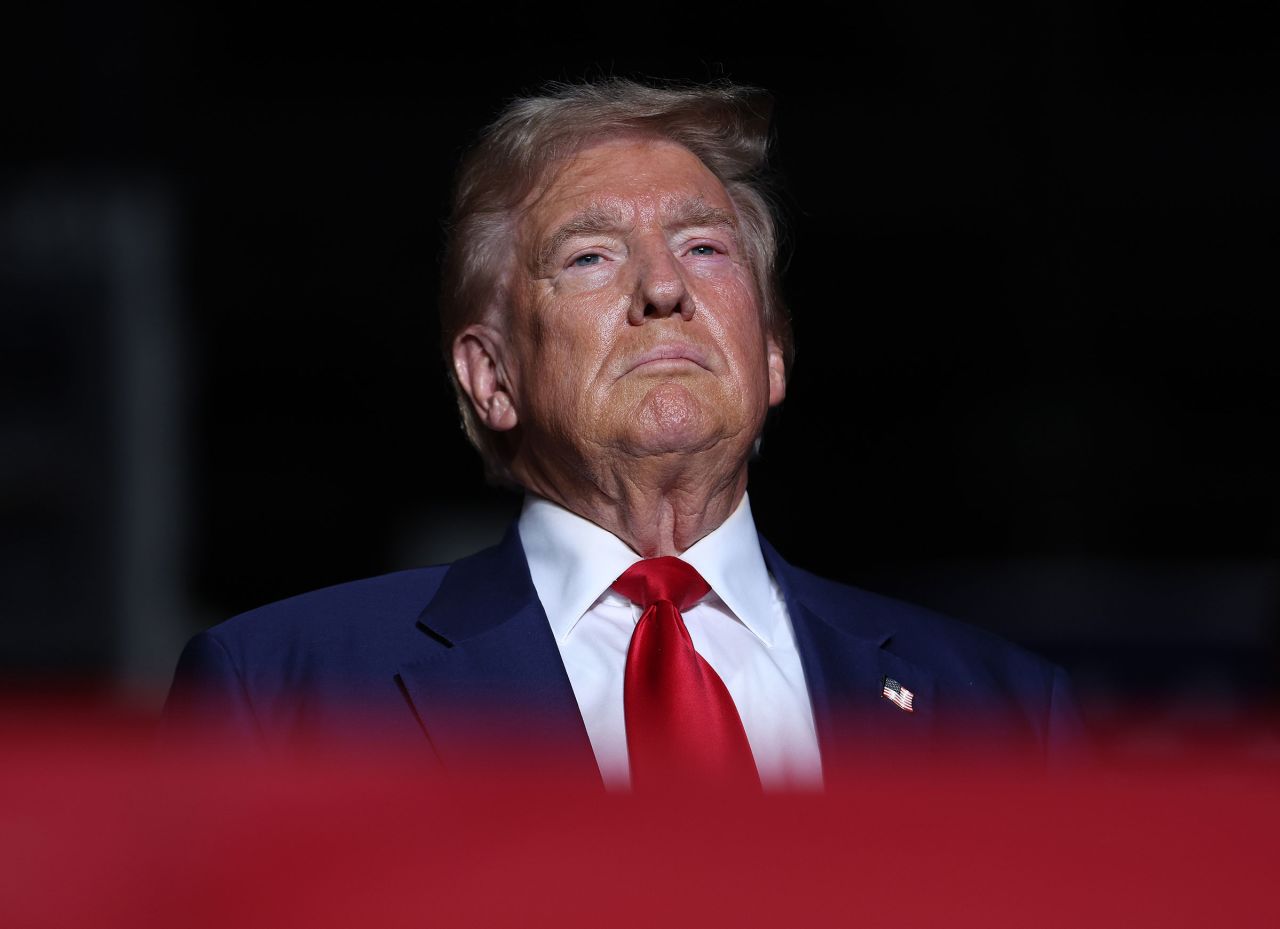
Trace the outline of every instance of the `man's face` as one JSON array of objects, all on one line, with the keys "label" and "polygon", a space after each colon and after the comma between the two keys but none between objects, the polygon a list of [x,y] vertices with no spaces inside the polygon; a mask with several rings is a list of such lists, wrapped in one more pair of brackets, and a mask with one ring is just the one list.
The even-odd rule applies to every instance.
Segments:
[{"label": "man's face", "polygon": [[592,458],[690,453],[719,446],[744,457],[759,431],[767,408],[782,401],[785,385],[781,352],[765,331],[732,202],[716,177],[687,149],[664,140],[622,139],[587,147],[561,167],[520,218],[505,345],[512,404],[522,431],[519,458],[550,470]]}]

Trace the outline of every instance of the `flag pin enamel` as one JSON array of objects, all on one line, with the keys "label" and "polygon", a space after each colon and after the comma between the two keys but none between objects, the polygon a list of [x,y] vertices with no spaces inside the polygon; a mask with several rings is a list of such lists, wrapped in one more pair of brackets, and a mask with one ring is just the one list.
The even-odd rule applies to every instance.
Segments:
[{"label": "flag pin enamel", "polygon": [[886,676],[882,683],[882,696],[901,709],[907,712],[914,712],[913,707],[914,694],[895,679]]}]

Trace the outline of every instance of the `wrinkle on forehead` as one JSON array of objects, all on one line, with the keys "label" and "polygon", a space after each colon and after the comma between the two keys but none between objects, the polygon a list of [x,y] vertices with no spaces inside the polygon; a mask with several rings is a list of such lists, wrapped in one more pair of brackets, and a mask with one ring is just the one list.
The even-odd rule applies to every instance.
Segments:
[{"label": "wrinkle on forehead", "polygon": [[[599,159],[601,149],[646,148],[679,152],[686,156],[692,190],[687,193],[668,194],[648,210],[665,213],[664,227],[702,225],[727,227],[735,235],[738,228],[736,205],[721,181],[692,151],[675,141],[658,136],[637,133],[589,141],[549,167],[542,182],[535,186],[517,209],[521,231],[527,247],[528,260],[540,266],[544,255],[554,250],[545,243],[563,226],[582,217],[584,221],[583,234],[597,234],[626,228],[634,223],[634,194],[620,197],[601,190],[599,198],[592,198],[591,175],[600,168],[590,163]],[[529,220],[538,218],[537,214],[554,212],[554,204],[561,200],[570,203],[578,198],[588,198],[586,202],[552,232],[545,235],[530,227]],[[574,168],[586,171],[586,175],[572,184]],[[654,182],[672,177],[672,172],[651,175]],[[722,200],[727,209],[716,205],[712,200]],[[542,241],[529,242],[531,235]]]},{"label": "wrinkle on forehead", "polygon": [[584,158],[599,149],[631,147],[647,147],[654,148],[671,147],[684,151],[701,165],[701,159],[685,146],[664,136],[637,131],[594,137],[589,136],[543,166],[537,179],[531,184],[516,205],[516,213],[526,214],[537,207],[560,183],[563,176]]}]

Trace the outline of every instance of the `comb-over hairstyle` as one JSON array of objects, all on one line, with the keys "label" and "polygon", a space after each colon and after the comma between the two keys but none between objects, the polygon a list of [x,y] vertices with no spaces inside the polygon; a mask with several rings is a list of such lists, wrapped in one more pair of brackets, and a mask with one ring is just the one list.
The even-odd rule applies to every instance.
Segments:
[{"label": "comb-over hairstyle", "polygon": [[788,372],[793,358],[793,339],[778,276],[779,232],[765,172],[772,99],[764,90],[731,84],[650,86],[622,78],[577,84],[550,84],[540,95],[516,98],[483,133],[461,163],[456,179],[443,266],[440,312],[443,350],[467,436],[480,452],[491,480],[512,484],[499,436],[479,423],[453,368],[452,345],[457,335],[473,322],[501,323],[515,257],[515,228],[521,205],[558,163],[591,144],[617,137],[640,135],[672,141],[690,150],[719,179],[738,212],[747,260],[752,270],[764,324],[782,351]]}]

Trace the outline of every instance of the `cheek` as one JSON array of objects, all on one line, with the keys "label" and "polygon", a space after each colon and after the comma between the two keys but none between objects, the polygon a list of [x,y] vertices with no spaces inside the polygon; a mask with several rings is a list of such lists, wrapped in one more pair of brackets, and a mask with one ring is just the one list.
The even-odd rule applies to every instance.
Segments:
[{"label": "cheek", "polygon": [[753,283],[740,277],[717,282],[714,291],[714,299],[725,310],[709,323],[715,328],[728,360],[734,368],[745,368],[743,375],[752,377],[758,367],[761,382],[767,380],[767,343],[763,320],[755,295]]},{"label": "cheek", "polygon": [[552,291],[538,301],[525,327],[528,339],[525,365],[535,368],[539,394],[555,404],[580,404],[607,357],[614,340],[612,327],[616,313],[596,293],[571,296]]},{"label": "cheek", "polygon": [[587,299],[559,301],[552,313],[548,313],[540,322],[539,343],[542,353],[567,363],[572,362],[574,376],[583,375],[594,369],[603,351],[612,341],[613,316],[598,301]]}]

